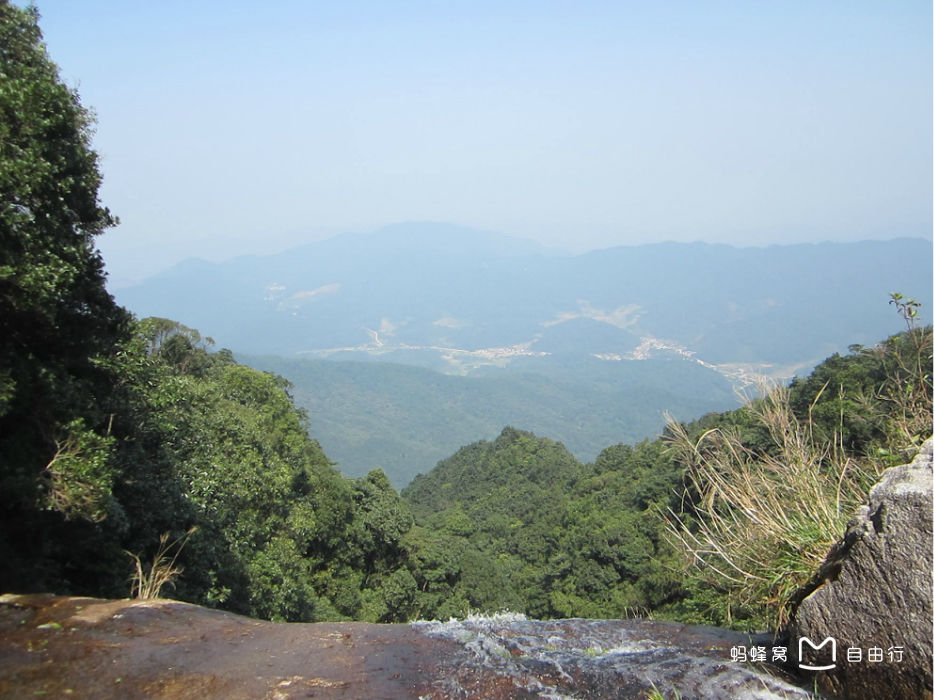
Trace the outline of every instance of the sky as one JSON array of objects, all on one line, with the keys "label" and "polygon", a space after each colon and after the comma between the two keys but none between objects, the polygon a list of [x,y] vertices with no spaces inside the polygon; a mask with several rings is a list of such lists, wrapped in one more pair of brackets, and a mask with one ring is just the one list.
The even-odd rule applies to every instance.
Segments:
[{"label": "sky", "polygon": [[114,286],[144,278],[190,256],[218,261],[238,255],[270,253],[344,232],[370,230],[403,221],[441,221],[506,233],[572,251],[673,240],[755,245],[932,236],[932,5],[929,0],[645,1],[330,0],[324,1],[36,0],[48,49],[63,78],[98,116],[94,142],[105,178],[100,197],[122,222],[97,240]]}]

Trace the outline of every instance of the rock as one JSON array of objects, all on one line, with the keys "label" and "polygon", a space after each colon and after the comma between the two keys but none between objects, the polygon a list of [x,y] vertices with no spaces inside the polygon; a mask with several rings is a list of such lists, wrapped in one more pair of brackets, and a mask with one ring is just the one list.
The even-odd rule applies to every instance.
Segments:
[{"label": "rock", "polygon": [[456,621],[387,625],[348,622],[305,624],[264,622],[168,600],[116,601],[43,595],[21,596],[0,596],[0,697],[172,698],[368,698],[441,700],[447,698],[645,698],[654,686],[667,698],[808,698],[808,693],[755,664],[731,660],[731,648],[757,645],[765,656],[770,652],[767,641],[728,631],[653,621],[589,620],[536,621],[510,614]]},{"label": "rock", "polygon": [[813,672],[821,691],[830,695],[851,698],[932,698],[932,479],[932,440],[927,440],[913,463],[887,469],[870,493],[868,505],[859,508],[842,539],[828,557],[794,613],[789,628],[789,650],[797,667],[833,667]]}]

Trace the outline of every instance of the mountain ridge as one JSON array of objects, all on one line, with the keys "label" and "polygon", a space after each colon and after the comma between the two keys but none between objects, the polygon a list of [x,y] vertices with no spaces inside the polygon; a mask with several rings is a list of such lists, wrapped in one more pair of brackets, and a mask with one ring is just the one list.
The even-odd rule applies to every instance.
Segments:
[{"label": "mountain ridge", "polygon": [[[930,303],[932,247],[927,239],[737,247],[724,244],[670,242],[616,247],[579,254],[562,254],[535,243],[460,227],[428,223],[398,225],[366,234],[346,234],[269,256],[242,256],[223,263],[187,261],[116,295],[119,301],[139,315],[175,318],[192,327],[209,328],[219,344],[244,353],[376,359],[418,364],[452,373],[470,373],[487,364],[507,364],[521,357],[537,357],[550,342],[580,356],[624,356],[635,346],[678,348],[677,353],[713,365],[756,364],[763,373],[781,375],[782,368],[806,369],[855,342],[868,343],[897,331],[899,323],[885,303],[893,291],[917,297],[925,309]],[[585,317],[607,325],[573,330],[566,322]],[[618,328],[619,347],[605,346],[608,327]]]}]

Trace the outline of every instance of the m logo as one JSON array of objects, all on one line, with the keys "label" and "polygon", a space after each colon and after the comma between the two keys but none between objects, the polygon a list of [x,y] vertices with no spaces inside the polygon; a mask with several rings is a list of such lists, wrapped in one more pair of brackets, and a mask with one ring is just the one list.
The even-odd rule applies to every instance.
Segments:
[{"label": "m logo", "polygon": [[[799,638],[798,649],[799,668],[804,670],[819,671],[834,669],[836,665],[836,640],[832,637],[825,638],[819,645],[815,645],[811,640],[806,637]],[[819,652],[824,646],[829,644],[830,661],[833,663],[825,665],[810,665],[802,662],[804,655],[804,647],[805,643],[815,652]]]}]

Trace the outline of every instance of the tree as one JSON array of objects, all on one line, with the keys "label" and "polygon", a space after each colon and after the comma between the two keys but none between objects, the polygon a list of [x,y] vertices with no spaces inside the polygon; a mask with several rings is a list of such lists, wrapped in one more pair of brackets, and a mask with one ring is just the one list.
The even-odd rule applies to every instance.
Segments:
[{"label": "tree", "polygon": [[[96,155],[90,146],[92,117],[81,105],[76,92],[64,85],[42,42],[37,12],[0,1],[0,528],[4,533],[0,546],[0,583],[6,583],[2,574],[20,558],[35,559],[43,549],[42,540],[65,519],[101,520],[107,512],[110,474],[107,398],[114,384],[106,363],[125,336],[129,316],[105,290],[102,260],[93,239],[117,221],[97,199],[101,179]],[[30,580],[20,569],[17,584]]]}]

